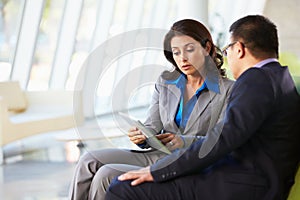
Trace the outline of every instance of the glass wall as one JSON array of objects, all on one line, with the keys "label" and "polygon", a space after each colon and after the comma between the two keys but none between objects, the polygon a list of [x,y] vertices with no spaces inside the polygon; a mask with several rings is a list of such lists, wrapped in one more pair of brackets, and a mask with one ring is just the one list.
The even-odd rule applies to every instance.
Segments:
[{"label": "glass wall", "polygon": [[[33,1],[25,0],[0,0],[0,81],[13,80],[19,80],[21,87],[25,90],[74,90],[79,74],[83,73],[82,66],[91,52],[111,38],[129,31],[145,28],[156,28],[165,29],[173,23],[176,17],[176,0],[165,1],[155,0],[114,0],[110,1],[100,0],[37,0]],[[112,91],[126,73],[146,64],[156,64],[167,65],[161,50],[150,50],[145,50],[132,51],[112,61],[96,81],[96,90],[92,92],[95,98],[94,104],[98,114],[110,112]],[[131,107],[149,104],[150,86],[144,88],[135,89]],[[137,84],[142,81],[144,75],[141,70],[137,76]],[[116,49],[122,48],[122,41]],[[99,65],[104,61],[98,59]],[[125,88],[128,81],[124,84]]]},{"label": "glass wall", "polygon": [[64,0],[47,0],[43,8],[41,21],[39,25],[38,35],[37,36],[36,45],[33,57],[32,66],[30,72],[27,89],[30,90],[47,90],[49,87],[49,82],[55,57],[55,52],[57,48],[58,39],[60,31],[61,22],[63,15],[64,8],[66,1]]},{"label": "glass wall", "polygon": [[10,79],[12,69],[13,65],[16,48],[16,44],[18,40],[18,36],[21,24],[21,19],[23,14],[24,4],[24,0],[5,0],[7,1],[2,0],[0,3],[0,81],[5,81]]},{"label": "glass wall", "polygon": [[[122,93],[134,82],[137,87],[131,90],[129,97],[120,95],[120,106],[122,100],[129,98],[127,107],[136,107],[148,105],[157,73],[172,66],[165,60],[161,49],[162,43],[154,44],[154,35],[148,38],[136,37],[130,43],[121,40],[114,44],[110,44],[113,48],[103,48],[102,57],[94,58],[95,69],[91,73],[83,69],[88,57],[96,50],[100,51],[110,40],[116,42],[118,36],[122,37],[131,31],[142,30],[146,28],[157,29],[157,32],[166,31],[173,23],[179,19],[179,0],[43,0],[0,0],[0,81],[13,80],[18,80],[22,88],[26,90],[76,90],[76,84],[81,81],[78,77],[83,74],[83,81],[80,89],[86,90],[83,97],[94,101],[86,103],[94,105],[91,112],[98,114],[110,112],[112,108],[112,95],[118,91]],[[211,31],[217,46],[222,47],[228,40],[228,27],[232,21],[246,14],[262,13],[266,10],[265,5],[266,1],[256,0],[247,3],[243,1],[227,0],[221,1],[213,0],[208,2],[208,26]],[[162,66],[148,73],[146,66]],[[201,11],[205,8],[194,8],[191,0],[191,5],[187,8]],[[132,71],[135,75],[135,79],[127,80],[129,75]],[[148,39],[142,48],[135,48],[137,44],[144,42]],[[111,60],[107,61],[110,54],[118,55]],[[292,72],[297,74],[300,70],[293,68]],[[98,73],[98,77],[90,78],[93,74]],[[150,44],[155,45],[146,49],[146,45]],[[125,45],[133,47],[129,49]],[[144,80],[149,80],[146,84]],[[150,74],[153,78],[149,79]],[[290,58],[285,56],[281,57]]]}]

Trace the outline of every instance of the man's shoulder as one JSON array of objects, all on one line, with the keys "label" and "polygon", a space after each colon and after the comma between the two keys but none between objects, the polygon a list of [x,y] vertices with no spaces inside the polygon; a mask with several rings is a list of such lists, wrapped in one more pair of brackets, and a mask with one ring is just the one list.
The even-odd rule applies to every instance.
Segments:
[{"label": "man's shoulder", "polygon": [[233,87],[232,88],[232,94],[231,96],[239,95],[243,95],[248,97],[248,95],[253,96],[257,96],[259,92],[261,94],[263,90],[264,92],[262,93],[270,95],[271,97],[273,94],[273,84],[269,75],[266,73],[260,68],[250,68],[244,72],[236,81]]},{"label": "man's shoulder", "polygon": [[271,72],[273,72],[287,68],[282,66],[281,65],[279,62],[271,62],[259,67],[251,67],[244,72],[238,79],[258,78],[265,77],[269,75],[268,73]]},{"label": "man's shoulder", "polygon": [[252,67],[248,69],[242,74],[240,76],[236,81],[236,84],[243,83],[247,83],[247,84],[251,83],[256,84],[254,83],[266,82],[268,80],[268,76],[262,68],[260,68]]}]

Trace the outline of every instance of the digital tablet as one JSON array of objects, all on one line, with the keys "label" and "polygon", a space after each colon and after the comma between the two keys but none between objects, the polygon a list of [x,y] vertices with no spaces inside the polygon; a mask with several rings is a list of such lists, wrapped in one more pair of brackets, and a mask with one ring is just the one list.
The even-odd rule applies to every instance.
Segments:
[{"label": "digital tablet", "polygon": [[129,125],[137,127],[140,131],[141,129],[142,134],[144,134],[147,139],[147,143],[153,148],[168,154],[171,154],[171,152],[161,141],[156,138],[156,132],[144,126],[145,125],[138,120],[137,120],[131,117],[127,114],[122,112],[118,112],[118,113],[122,118],[122,119],[126,121]]}]

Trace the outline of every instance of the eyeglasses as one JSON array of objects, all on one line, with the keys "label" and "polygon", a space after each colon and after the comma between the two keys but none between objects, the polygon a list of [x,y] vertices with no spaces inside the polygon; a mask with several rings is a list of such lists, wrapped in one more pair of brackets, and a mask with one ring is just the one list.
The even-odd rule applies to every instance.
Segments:
[{"label": "eyeglasses", "polygon": [[225,56],[227,56],[227,52],[228,48],[232,46],[238,42],[239,41],[235,41],[225,46],[222,50],[222,54]]}]

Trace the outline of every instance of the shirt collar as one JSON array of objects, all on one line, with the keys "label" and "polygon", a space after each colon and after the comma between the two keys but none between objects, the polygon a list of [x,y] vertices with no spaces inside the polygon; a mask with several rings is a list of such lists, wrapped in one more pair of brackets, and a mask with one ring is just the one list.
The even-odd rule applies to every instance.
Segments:
[{"label": "shirt collar", "polygon": [[180,74],[180,75],[177,79],[173,80],[166,80],[165,83],[167,84],[171,84],[175,85],[179,88],[183,88],[181,87],[186,84],[186,76],[184,74]]},{"label": "shirt collar", "polygon": [[195,94],[198,96],[199,96],[200,92],[207,88],[208,88],[206,83],[204,80],[204,83],[200,86],[202,87],[198,88]]},{"label": "shirt collar", "polygon": [[[206,88],[211,91],[216,92],[214,93],[219,93],[219,86],[218,81],[213,81],[207,78],[206,78],[203,84],[196,92],[197,93],[198,93]],[[175,87],[182,88],[186,83],[186,75],[182,74],[176,79],[174,80],[166,80],[165,84],[172,84],[177,86]]]},{"label": "shirt collar", "polygon": [[263,60],[258,63],[252,67],[260,68],[265,65],[272,62],[277,62],[279,61],[275,58],[270,58]]}]

